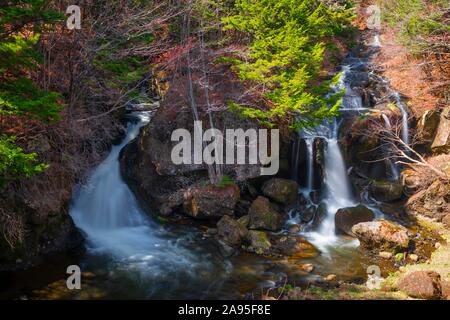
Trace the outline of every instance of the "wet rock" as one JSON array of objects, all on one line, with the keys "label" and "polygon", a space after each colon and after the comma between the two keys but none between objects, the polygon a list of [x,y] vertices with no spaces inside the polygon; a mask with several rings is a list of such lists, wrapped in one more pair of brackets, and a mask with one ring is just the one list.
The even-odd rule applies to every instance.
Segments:
[{"label": "wet rock", "polygon": [[266,198],[260,196],[253,202],[250,208],[249,213],[249,229],[257,230],[259,229],[271,231],[276,231],[281,229],[283,223],[281,215],[278,212],[275,206]]},{"label": "wet rock", "polygon": [[294,256],[304,258],[309,258],[318,256],[320,252],[310,243],[302,237],[293,235],[277,236],[272,237],[272,248],[274,253],[285,256]]},{"label": "wet rock", "polygon": [[405,210],[408,215],[415,216],[423,216],[435,219],[441,221],[450,211],[450,183],[436,180],[427,189],[423,190],[409,198],[405,206]]},{"label": "wet rock", "polygon": [[297,224],[294,224],[290,226],[288,232],[291,234],[298,234],[301,230],[301,226]]},{"label": "wet rock", "polygon": [[315,213],[314,219],[312,224],[315,229],[319,227],[324,219],[326,218],[327,214],[327,207],[325,203],[321,203],[317,208],[317,209]]},{"label": "wet rock", "polygon": [[320,194],[320,190],[322,190],[325,179],[325,152],[327,143],[324,138],[318,137],[314,139],[312,149],[313,147],[313,176],[312,187],[314,190],[311,195],[311,200],[315,203],[319,203]]},{"label": "wet rock", "polygon": [[440,276],[438,273],[434,272],[419,271],[415,271],[407,274],[401,278],[398,284],[399,288],[403,291],[410,296],[414,298],[425,299],[439,299],[441,295]]},{"label": "wet rock", "polygon": [[304,223],[308,223],[312,221],[314,219],[317,209],[315,206],[310,206],[302,213],[301,217],[301,221]]},{"label": "wet rock", "polygon": [[298,197],[298,191],[299,187],[298,183],[292,180],[283,179],[279,178],[273,178],[268,181],[263,185],[262,190],[263,194],[269,198],[277,202],[287,205],[294,203]]},{"label": "wet rock", "polygon": [[379,201],[391,202],[400,199],[403,195],[403,185],[399,183],[388,181],[373,181],[369,187],[369,194],[375,199]]},{"label": "wet rock", "polygon": [[438,127],[431,147],[434,154],[450,153],[450,106],[447,106],[442,112],[440,116],[439,126]]},{"label": "wet rock", "polygon": [[185,192],[183,206],[185,213],[195,218],[201,218],[220,217],[226,215],[233,215],[235,206],[240,196],[239,188],[235,185],[229,185],[224,187],[212,186],[201,186],[192,188]]},{"label": "wet rock", "polygon": [[237,221],[230,217],[225,215],[220,220],[217,225],[218,236],[226,243],[231,246],[239,246],[242,240],[246,237],[247,233],[247,229],[243,226]]},{"label": "wet rock", "polygon": [[308,273],[311,273],[314,269],[314,265],[312,264],[302,264],[300,268],[304,271]]},{"label": "wet rock", "polygon": [[247,250],[251,252],[254,252],[258,254],[268,254],[271,248],[271,243],[268,236],[266,232],[262,231],[249,230],[248,234],[246,239],[248,243]]},{"label": "wet rock", "polygon": [[336,229],[348,235],[353,236],[352,229],[353,226],[359,223],[364,222],[372,221],[374,219],[374,215],[373,211],[362,205],[359,205],[355,207],[343,208],[338,210],[335,215],[335,223]]},{"label": "wet rock", "polygon": [[358,87],[363,88],[368,86],[369,82],[369,76],[367,72],[351,72],[346,79],[347,83],[353,88],[354,87]]},{"label": "wet rock", "polygon": [[319,204],[321,199],[320,200],[321,196],[320,198],[320,192],[316,190],[312,190],[314,191],[311,191],[309,195],[311,200],[314,204]]},{"label": "wet rock", "polygon": [[368,249],[376,249],[399,250],[408,248],[409,240],[407,229],[397,224],[383,220],[377,220],[379,221],[366,222],[360,223],[352,227],[352,232],[360,241],[362,246]]}]

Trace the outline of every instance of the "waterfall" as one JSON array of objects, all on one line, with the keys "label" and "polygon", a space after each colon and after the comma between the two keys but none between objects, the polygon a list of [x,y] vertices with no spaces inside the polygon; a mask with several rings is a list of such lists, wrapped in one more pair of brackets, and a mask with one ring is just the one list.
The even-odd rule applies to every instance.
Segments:
[{"label": "waterfall", "polygon": [[379,34],[375,34],[374,37],[373,41],[371,45],[374,47],[378,47],[378,48],[382,47]]},{"label": "waterfall", "polygon": [[[136,137],[140,128],[149,121],[149,113],[138,113],[139,122],[128,125],[127,135],[120,145],[113,146],[109,155],[92,173],[87,183],[75,193],[70,209],[70,213],[77,227],[85,233],[89,252],[96,254],[103,254],[111,257],[127,269],[135,269],[146,274],[156,282],[163,281],[166,274],[171,282],[174,274],[180,269],[189,274],[182,275],[185,277],[190,275],[194,277],[197,272],[194,267],[198,264],[197,257],[186,248],[181,245],[178,240],[174,241],[167,238],[167,232],[158,225],[149,219],[141,209],[134,195],[125,183],[120,175],[119,156],[120,150]],[[203,267],[207,266],[208,262],[202,262]],[[172,276],[168,275],[172,272]]]},{"label": "waterfall", "polygon": [[[327,213],[318,231],[309,233],[306,235],[311,241],[315,245],[325,253],[327,250],[327,246],[334,244],[338,239],[335,233],[335,228],[334,217],[337,210],[344,207],[354,206],[353,198],[352,194],[346,166],[338,142],[338,130],[339,126],[337,118],[330,121],[325,121],[316,128],[302,131],[302,136],[308,146],[308,159],[311,159],[311,164],[308,163],[308,186],[312,185],[313,168],[312,149],[312,141],[317,137],[324,138],[326,143],[324,155],[325,159],[325,170],[324,174],[325,178],[324,183],[325,193],[324,202],[327,208]],[[353,92],[346,82],[349,72],[351,72],[351,66],[343,66],[343,74],[338,84],[333,91],[338,92],[345,88],[346,93],[343,102],[344,109],[357,110],[362,109],[362,101],[350,98]]]},{"label": "waterfall", "polygon": [[409,145],[409,134],[408,113],[406,109],[406,108],[401,100],[400,94],[396,91],[393,95],[396,101],[396,106],[400,109],[402,116],[402,132],[401,130],[402,135],[402,139],[405,144]]},{"label": "waterfall", "polygon": [[[400,179],[399,178],[399,171],[397,166],[395,162],[391,159],[389,159],[389,164],[391,169],[392,177],[396,180]],[[386,128],[390,131],[392,131],[392,126],[390,121],[386,114],[382,114],[382,118],[384,119]]]}]

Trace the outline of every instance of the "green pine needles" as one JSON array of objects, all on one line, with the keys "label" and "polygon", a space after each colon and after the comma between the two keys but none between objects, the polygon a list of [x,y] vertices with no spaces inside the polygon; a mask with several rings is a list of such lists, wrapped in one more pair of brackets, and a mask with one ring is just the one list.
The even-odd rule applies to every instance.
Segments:
[{"label": "green pine needles", "polygon": [[295,117],[294,127],[303,127],[316,125],[329,117],[336,116],[341,103],[341,93],[334,95],[326,95],[331,85],[339,80],[338,76],[331,80],[318,82],[323,63],[325,51],[327,47],[327,40],[341,33],[348,28],[352,15],[350,9],[342,6],[331,8],[317,0],[236,0],[237,13],[224,19],[225,29],[234,29],[250,35],[252,40],[247,59],[239,59],[234,61],[240,78],[244,81],[249,81],[257,85],[263,92],[264,97],[272,103],[273,107],[267,110],[240,105],[235,102],[231,102],[231,107],[246,117],[255,118],[268,125],[272,124],[274,120],[290,116]]}]

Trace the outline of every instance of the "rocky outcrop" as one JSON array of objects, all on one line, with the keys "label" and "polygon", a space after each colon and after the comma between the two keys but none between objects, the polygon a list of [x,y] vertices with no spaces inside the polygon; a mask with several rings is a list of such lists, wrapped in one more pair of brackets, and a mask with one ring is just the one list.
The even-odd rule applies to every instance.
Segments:
[{"label": "rocky outcrop", "polygon": [[414,298],[425,299],[440,299],[441,295],[440,275],[436,272],[416,271],[407,274],[400,279],[398,283],[399,289],[403,291],[410,296]]},{"label": "rocky outcrop", "polygon": [[403,185],[399,183],[390,181],[372,181],[369,187],[369,194],[375,199],[379,201],[389,202],[393,201],[398,200],[403,196]]},{"label": "rocky outcrop", "polygon": [[281,214],[278,211],[275,205],[270,202],[267,198],[260,196],[252,203],[249,212],[249,229],[258,230],[278,231],[282,227],[283,221]]},{"label": "rocky outcrop", "polygon": [[[175,164],[172,159],[172,150],[180,141],[172,141],[172,133],[179,128],[189,131],[193,137],[194,127],[194,120],[190,106],[188,78],[186,73],[176,71],[171,79],[170,86],[153,117],[150,123],[141,129],[139,136],[122,150],[120,157],[122,175],[147,211],[152,213],[168,215],[180,209],[186,209],[190,210],[191,206],[182,206],[185,201],[184,195],[200,184],[209,182],[207,166],[203,164]],[[209,97],[209,103],[220,108],[227,105],[232,96],[240,96],[245,90],[242,83],[227,67],[220,64],[214,64],[215,71],[211,73],[210,81],[216,83],[215,94]],[[260,129],[259,124],[252,120],[243,118],[223,107],[223,111],[213,112],[214,128],[227,129]],[[259,177],[261,173],[261,166],[257,164],[235,165],[223,165],[223,173],[238,183]],[[192,75],[199,117],[203,131],[210,129],[209,116],[206,111],[206,98],[204,94],[204,90],[200,85],[203,74],[198,71],[193,71]],[[248,145],[245,150],[248,155]]]},{"label": "rocky outcrop", "polygon": [[421,191],[409,198],[409,199],[405,205],[405,209],[406,213],[412,216],[417,216],[419,215],[435,219],[440,222],[450,211],[450,183],[439,180],[435,180],[427,189]]},{"label": "rocky outcrop", "polygon": [[198,186],[189,189],[185,192],[183,206],[185,213],[194,218],[205,218],[220,217],[226,215],[233,215],[236,204],[240,197],[240,189],[235,185],[230,185],[222,187],[209,185],[211,186]]},{"label": "rocky outcrop", "polygon": [[374,215],[373,211],[362,205],[358,205],[360,206],[339,209],[335,215],[335,224],[336,230],[340,231],[348,235],[353,236],[352,229],[353,226],[359,223],[372,221],[374,219]]},{"label": "rocky outcrop", "polygon": [[83,243],[83,238],[81,234],[75,226],[70,216],[66,213],[62,213],[50,215],[41,215],[34,213],[34,218],[27,216],[16,211],[16,217],[9,216],[10,221],[3,216],[0,216],[0,271],[27,268],[40,263],[45,256],[51,254],[64,251],[78,247]]},{"label": "rocky outcrop", "polygon": [[360,223],[352,227],[352,232],[360,241],[362,246],[367,249],[371,250],[375,249],[379,251],[386,250],[403,250],[408,248],[410,240],[409,238],[407,229],[397,224],[383,220],[367,222]]},{"label": "rocky outcrop", "polygon": [[439,124],[431,147],[434,154],[438,154],[445,153],[450,153],[450,105],[441,112]]},{"label": "rocky outcrop", "polygon": [[298,198],[298,191],[299,187],[298,183],[292,180],[283,179],[279,178],[274,178],[267,181],[262,187],[262,191],[264,195],[273,200],[282,204],[287,205],[294,203]]}]

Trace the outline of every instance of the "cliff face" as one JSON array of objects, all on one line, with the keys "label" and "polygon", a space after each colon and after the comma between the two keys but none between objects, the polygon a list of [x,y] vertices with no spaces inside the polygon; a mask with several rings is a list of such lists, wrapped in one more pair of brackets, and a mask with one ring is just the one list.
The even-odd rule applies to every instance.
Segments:
[{"label": "cliff face", "polygon": [[[185,71],[179,72],[175,71],[167,84],[169,88],[165,93],[158,109],[153,116],[151,122],[141,130],[139,137],[123,149],[121,156],[121,169],[124,177],[140,199],[150,210],[156,213],[168,214],[181,207],[186,198],[189,188],[210,183],[207,164],[187,164],[175,165],[171,158],[172,149],[180,142],[171,141],[171,134],[178,129],[184,129],[193,134],[194,130],[194,114],[189,96],[189,77]],[[203,133],[211,127],[211,120],[214,128],[221,130],[225,138],[226,129],[258,130],[263,127],[256,122],[239,116],[228,109],[228,101],[245,94],[245,88],[239,79],[233,74],[228,65],[217,64],[211,67],[209,79],[210,85],[215,90],[209,90],[207,97],[202,82],[203,75],[200,69],[194,69],[191,76],[195,95],[195,108],[199,115],[198,119],[202,124]],[[226,176],[238,183],[244,183],[248,180],[255,179],[260,176],[260,165],[256,164],[239,165],[225,164],[222,167],[222,176]],[[248,158],[248,145],[245,149]],[[207,109],[212,109],[209,115]],[[217,200],[221,199],[219,194]]]}]

